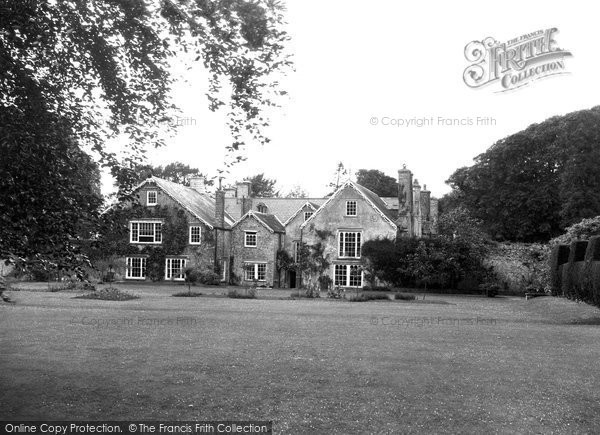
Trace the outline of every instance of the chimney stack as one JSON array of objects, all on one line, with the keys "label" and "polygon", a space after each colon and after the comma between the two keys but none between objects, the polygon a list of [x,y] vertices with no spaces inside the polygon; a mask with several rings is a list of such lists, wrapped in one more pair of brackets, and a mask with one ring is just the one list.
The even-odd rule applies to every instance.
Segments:
[{"label": "chimney stack", "polygon": [[425,184],[422,191],[421,192],[421,213],[423,217],[424,220],[429,221],[430,219],[430,210],[431,192],[427,190],[427,186]]},{"label": "chimney stack", "polygon": [[198,176],[195,176],[190,178],[190,187],[200,193],[206,193],[205,182],[205,177],[202,175]]},{"label": "chimney stack", "polygon": [[224,228],[224,216],[225,212],[224,208],[225,202],[225,192],[220,189],[215,192],[215,220],[216,226],[220,228]]},{"label": "chimney stack", "polygon": [[251,187],[251,181],[243,181],[236,184],[236,195],[238,199],[238,204],[241,204],[241,216],[245,215],[252,208]]},{"label": "chimney stack", "polygon": [[433,234],[437,234],[438,230],[438,208],[439,204],[438,199],[432,197],[430,200],[430,211],[431,227],[431,231]]},{"label": "chimney stack", "polygon": [[413,185],[412,174],[410,170],[406,169],[406,164],[398,172],[398,217],[397,224],[401,235],[410,237],[414,235],[413,226]]},{"label": "chimney stack", "polygon": [[410,213],[412,213],[413,209],[413,185],[412,174],[410,170],[406,169],[406,165],[404,168],[398,171],[398,187],[399,209],[399,215]]},{"label": "chimney stack", "polygon": [[418,216],[421,212],[420,204],[421,200],[421,187],[417,179],[414,179],[413,188],[414,203],[413,210],[414,214]]},{"label": "chimney stack", "polygon": [[243,182],[238,182],[236,185],[237,191],[236,189],[236,194],[237,198],[246,198],[250,197],[251,189],[251,182],[249,181],[241,181]]}]

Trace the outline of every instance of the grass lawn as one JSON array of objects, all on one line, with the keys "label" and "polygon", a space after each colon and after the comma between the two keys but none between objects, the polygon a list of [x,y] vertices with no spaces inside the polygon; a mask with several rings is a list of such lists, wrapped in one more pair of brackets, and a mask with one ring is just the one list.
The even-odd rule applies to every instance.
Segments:
[{"label": "grass lawn", "polygon": [[[548,297],[529,300],[513,297],[491,298],[449,295],[427,295],[425,301],[377,301],[357,303],[327,300],[282,300],[291,290],[261,290],[258,301],[205,296],[186,298],[170,297],[185,286],[116,285],[141,299],[121,302],[73,298],[78,292],[9,291],[16,304],[0,304],[0,419],[113,420],[132,418],[152,420],[217,420],[236,419],[273,420],[276,433],[316,432],[321,433],[600,433],[600,310],[586,305]],[[202,293],[226,293],[225,288],[195,288]]]}]

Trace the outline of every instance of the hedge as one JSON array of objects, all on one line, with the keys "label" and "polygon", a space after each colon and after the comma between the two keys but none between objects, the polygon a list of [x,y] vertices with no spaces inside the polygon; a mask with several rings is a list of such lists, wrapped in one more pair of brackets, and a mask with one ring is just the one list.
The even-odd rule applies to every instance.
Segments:
[{"label": "hedge", "polygon": [[569,254],[570,250],[569,245],[557,245],[553,247],[549,258],[550,272],[550,283],[552,295],[556,296],[562,294],[561,287],[562,289],[561,280],[561,266],[568,262]]},{"label": "hedge", "polygon": [[600,236],[595,236],[590,238],[585,255],[585,261],[600,261]]},{"label": "hedge", "polygon": [[[569,247],[565,245],[554,246],[550,259],[550,268],[552,291],[552,295],[562,295],[568,298],[585,302],[600,307],[600,237],[596,236],[587,241],[573,241]],[[562,263],[568,254],[568,262]]]}]

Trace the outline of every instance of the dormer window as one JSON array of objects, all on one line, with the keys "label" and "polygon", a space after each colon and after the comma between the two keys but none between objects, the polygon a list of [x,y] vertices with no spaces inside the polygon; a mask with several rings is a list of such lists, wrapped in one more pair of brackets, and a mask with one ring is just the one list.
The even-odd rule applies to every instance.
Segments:
[{"label": "dormer window", "polygon": [[153,191],[147,191],[147,205],[149,206],[153,206],[157,205],[157,191],[151,190]]},{"label": "dormer window", "polygon": [[311,211],[307,211],[305,212],[304,213],[304,221],[308,220],[308,219],[315,213]]},{"label": "dormer window", "polygon": [[347,201],[346,204],[346,216],[357,216],[357,202],[355,201]]}]

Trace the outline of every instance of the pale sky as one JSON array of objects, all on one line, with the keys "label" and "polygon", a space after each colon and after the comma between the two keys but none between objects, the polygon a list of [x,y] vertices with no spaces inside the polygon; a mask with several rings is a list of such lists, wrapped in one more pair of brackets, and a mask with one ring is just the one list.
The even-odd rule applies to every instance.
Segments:
[{"label": "pale sky", "polygon": [[[472,159],[500,139],[552,116],[592,107],[598,104],[600,59],[595,34],[599,9],[593,2],[573,1],[506,1],[493,3],[433,1],[413,2],[387,1],[287,0],[288,31],[292,37],[288,50],[294,55],[295,69],[282,83],[289,96],[271,116],[271,126],[266,132],[273,142],[264,146],[248,146],[248,160],[234,168],[229,182],[261,172],[277,180],[279,188],[284,192],[299,184],[312,196],[324,196],[338,160],[354,173],[359,169],[378,169],[395,178],[403,163],[438,197],[449,191],[445,181],[456,168],[472,164]],[[558,27],[555,39],[558,46],[572,52],[573,56],[565,59],[567,74],[544,79],[512,92],[496,93],[498,86],[470,89],[463,81],[463,72],[469,63],[464,57],[465,44],[491,36],[502,42],[539,30]],[[191,125],[183,126],[167,147],[149,152],[150,162],[157,165],[181,160],[213,176],[223,161],[224,145],[230,142],[225,125],[225,113],[210,113],[205,95],[207,84],[201,68],[191,70],[188,82],[181,81],[176,86],[174,98]],[[457,119],[485,117],[494,118],[490,125],[438,126],[438,117]],[[434,118],[434,125],[400,127],[381,124],[392,119],[425,118]]]}]

